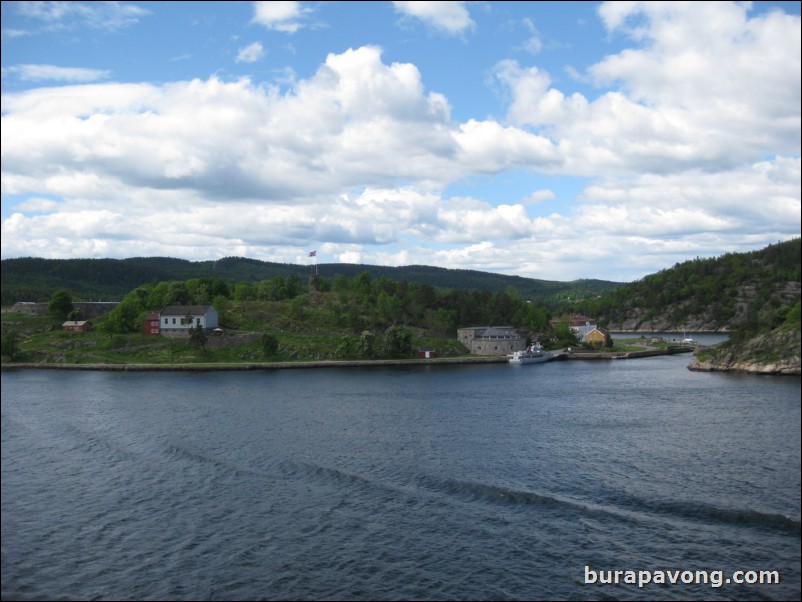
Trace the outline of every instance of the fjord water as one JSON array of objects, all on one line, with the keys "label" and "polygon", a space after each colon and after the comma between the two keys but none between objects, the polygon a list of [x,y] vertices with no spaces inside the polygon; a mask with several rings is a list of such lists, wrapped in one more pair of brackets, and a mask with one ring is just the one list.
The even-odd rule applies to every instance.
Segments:
[{"label": "fjord water", "polygon": [[[769,600],[800,599],[800,378],[691,373],[686,355],[620,361],[562,362],[528,366],[492,365],[190,373],[7,371],[2,372],[2,599],[194,600],[311,599],[554,599]],[[780,585],[688,584],[638,586],[585,584],[585,566],[595,571],[644,570],[779,571]]]}]

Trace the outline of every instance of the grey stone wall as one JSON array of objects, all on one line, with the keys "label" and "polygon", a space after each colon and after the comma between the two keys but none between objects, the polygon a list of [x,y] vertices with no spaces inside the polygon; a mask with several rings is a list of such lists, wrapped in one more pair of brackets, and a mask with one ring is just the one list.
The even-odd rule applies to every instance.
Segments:
[{"label": "grey stone wall", "polygon": [[522,337],[517,339],[474,339],[469,346],[471,353],[479,355],[506,355],[525,348],[525,341]]}]

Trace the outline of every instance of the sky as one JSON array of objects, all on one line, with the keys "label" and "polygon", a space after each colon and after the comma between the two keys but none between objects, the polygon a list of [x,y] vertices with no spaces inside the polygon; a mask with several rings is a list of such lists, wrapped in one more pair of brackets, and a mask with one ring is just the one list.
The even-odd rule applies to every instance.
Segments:
[{"label": "sky", "polygon": [[802,87],[800,2],[8,2],[2,2],[2,257],[113,258],[164,256],[199,261],[235,256],[302,265],[340,262],[398,266],[419,264],[561,281],[585,278],[630,282],[688,260],[751,251],[800,236]]}]

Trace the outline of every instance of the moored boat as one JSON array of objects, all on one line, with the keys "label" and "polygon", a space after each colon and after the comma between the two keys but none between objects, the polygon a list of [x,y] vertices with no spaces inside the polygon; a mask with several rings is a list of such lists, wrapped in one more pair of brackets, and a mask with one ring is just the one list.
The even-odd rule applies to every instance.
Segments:
[{"label": "moored boat", "polygon": [[545,362],[550,360],[554,357],[552,353],[545,351],[540,343],[535,343],[526,349],[509,354],[508,355],[508,362],[514,364],[525,364]]}]

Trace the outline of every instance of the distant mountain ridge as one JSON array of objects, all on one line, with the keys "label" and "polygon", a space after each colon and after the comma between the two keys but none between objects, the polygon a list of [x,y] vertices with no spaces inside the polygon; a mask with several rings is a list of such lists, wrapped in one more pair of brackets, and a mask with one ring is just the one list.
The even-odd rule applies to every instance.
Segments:
[{"label": "distant mountain ridge", "polygon": [[[269,262],[240,257],[227,257],[217,260],[195,261],[166,257],[139,257],[123,259],[48,259],[27,257],[2,260],[2,279],[0,286],[3,307],[21,301],[47,301],[57,289],[68,289],[75,299],[112,301],[119,300],[139,286],[156,282],[216,277],[230,284],[242,282],[254,283],[277,276],[295,275],[305,279],[310,275],[311,266]],[[358,264],[333,263],[318,265],[319,276],[330,280],[339,275],[351,277],[367,271],[374,278],[382,277],[445,288],[502,292],[513,286],[522,298],[559,301],[563,299],[601,295],[621,287],[622,283],[601,280],[587,279],[565,282],[550,281],[471,270],[454,269],[417,265],[395,267]]]}]

